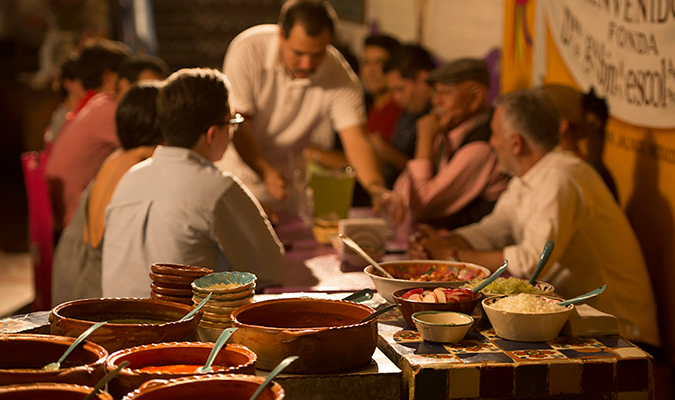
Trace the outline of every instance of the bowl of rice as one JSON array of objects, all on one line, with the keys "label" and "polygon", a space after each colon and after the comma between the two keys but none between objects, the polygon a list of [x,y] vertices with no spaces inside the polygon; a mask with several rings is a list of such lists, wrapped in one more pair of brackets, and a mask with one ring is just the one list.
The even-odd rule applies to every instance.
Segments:
[{"label": "bowl of rice", "polygon": [[458,288],[472,280],[487,278],[491,273],[489,269],[475,264],[462,262],[431,260],[409,260],[405,261],[392,261],[379,263],[382,267],[395,278],[387,278],[371,265],[364,268],[364,272],[370,277],[378,292],[384,299],[391,303],[395,302],[392,293],[401,289],[417,287],[422,288],[434,288],[439,287]]},{"label": "bowl of rice", "polygon": [[485,312],[497,335],[502,338],[515,341],[534,342],[550,341],[556,338],[572,312],[574,305],[562,306],[555,304],[563,300],[539,295],[521,293],[517,295],[496,296],[485,299],[482,303]]}]

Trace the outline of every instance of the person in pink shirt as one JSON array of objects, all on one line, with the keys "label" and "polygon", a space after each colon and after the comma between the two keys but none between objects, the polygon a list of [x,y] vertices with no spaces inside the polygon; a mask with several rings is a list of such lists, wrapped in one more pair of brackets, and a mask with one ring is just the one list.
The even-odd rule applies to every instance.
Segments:
[{"label": "person in pink shirt", "polygon": [[394,192],[399,195],[407,209],[407,216],[413,223],[425,223],[442,228],[450,229],[476,222],[491,211],[500,194],[506,189],[508,178],[500,169],[496,155],[488,142],[491,135],[490,122],[492,113],[487,94],[490,82],[488,69],[483,61],[476,59],[459,59],[430,72],[426,80],[433,90],[432,111],[417,120],[417,138],[414,158],[407,163],[405,172],[396,180]]},{"label": "person in pink shirt", "polygon": [[117,84],[119,68],[130,55],[130,50],[123,43],[102,39],[86,44],[80,55],[80,77],[84,89],[93,95],[79,111],[72,120],[65,123],[51,149],[46,168],[46,175],[54,217],[54,229],[57,237],[70,220],[76,208],[81,194],[94,176],[106,157],[120,145],[117,137],[114,117],[117,103],[115,90]]}]

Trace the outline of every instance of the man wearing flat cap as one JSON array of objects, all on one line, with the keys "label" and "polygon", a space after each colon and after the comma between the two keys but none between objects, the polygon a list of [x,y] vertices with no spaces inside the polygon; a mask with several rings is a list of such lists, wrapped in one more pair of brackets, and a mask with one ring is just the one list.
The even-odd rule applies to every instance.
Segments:
[{"label": "man wearing flat cap", "polygon": [[490,82],[488,68],[482,60],[466,58],[457,60],[431,71],[426,79],[433,92],[432,111],[417,120],[417,136],[415,157],[407,163],[406,171],[398,178],[393,190],[401,196],[407,206],[409,222],[429,224],[441,228],[451,229],[478,221],[490,212],[500,194],[505,190],[509,178],[499,168],[496,155],[488,142],[491,135],[490,122],[492,113],[487,94]]}]

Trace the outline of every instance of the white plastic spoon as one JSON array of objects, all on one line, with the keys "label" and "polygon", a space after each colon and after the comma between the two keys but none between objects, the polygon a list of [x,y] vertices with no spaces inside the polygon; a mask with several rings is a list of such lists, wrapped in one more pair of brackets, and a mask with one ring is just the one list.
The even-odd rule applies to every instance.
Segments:
[{"label": "white plastic spoon", "polygon": [[353,250],[368,262],[375,268],[389,278],[396,279],[373,259],[351,238],[341,233],[337,234],[341,240],[349,247]]},{"label": "white plastic spoon", "polygon": [[56,370],[60,369],[60,365],[73,350],[85,339],[93,332],[101,326],[108,322],[103,321],[97,323],[90,327],[81,334],[79,336],[68,348],[60,358],[58,361],[45,365],[41,370]]},{"label": "white plastic spoon", "polygon": [[568,300],[563,301],[556,303],[557,305],[564,306],[571,304],[572,304],[586,300],[594,297],[600,294],[605,291],[605,290],[607,286],[606,284],[601,287],[593,290],[587,293]]},{"label": "white plastic spoon", "polygon": [[491,283],[498,277],[507,269],[508,265],[508,260],[505,260],[501,267],[494,272],[487,278],[471,290],[475,294],[477,293]]},{"label": "white plastic spoon", "polygon": [[270,373],[265,380],[257,389],[250,398],[249,400],[255,400],[262,392],[267,385],[284,369],[294,361],[300,357],[296,356],[289,356],[280,362]]},{"label": "white plastic spoon", "polygon": [[211,365],[215,359],[216,356],[232,334],[238,329],[236,328],[225,328],[215,343],[213,348],[207,359],[207,360],[204,366],[197,369],[197,373],[210,373],[214,371]]}]

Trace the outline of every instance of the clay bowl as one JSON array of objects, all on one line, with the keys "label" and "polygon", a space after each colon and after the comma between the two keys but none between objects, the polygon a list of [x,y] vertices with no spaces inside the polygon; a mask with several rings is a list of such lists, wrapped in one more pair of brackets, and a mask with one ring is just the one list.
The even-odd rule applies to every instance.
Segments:
[{"label": "clay bowl", "polygon": [[181,288],[177,288],[162,286],[152,282],[151,285],[151,290],[156,293],[164,295],[180,297],[186,297],[190,298],[193,295],[191,287],[186,285],[185,287]]},{"label": "clay bowl", "polygon": [[347,301],[309,298],[287,298],[263,301],[242,306],[231,313],[232,320],[237,329],[231,338],[231,342],[245,345],[258,355],[257,368],[271,371],[281,360],[293,354],[301,357],[286,368],[284,372],[299,374],[315,374],[328,373],[352,369],[369,364],[377,343],[377,325],[375,319],[362,323],[358,322],[375,311],[372,308],[361,304]]},{"label": "clay bowl", "polygon": [[172,275],[158,274],[150,271],[149,275],[153,282],[158,285],[165,287],[182,289],[190,287],[191,283],[196,279],[192,277],[187,277]]},{"label": "clay bowl", "polygon": [[257,278],[254,274],[247,272],[231,271],[233,272],[219,272],[204,276],[195,280],[191,284],[192,288],[196,295],[201,293],[204,296],[211,292],[214,295],[222,295],[230,293],[236,293],[254,289],[256,284]]},{"label": "clay bowl", "polygon": [[[170,342],[139,346],[118,351],[110,355],[106,362],[106,368],[111,371],[124,361],[130,362],[128,367],[122,369],[116,378],[109,385],[109,391],[116,398],[120,398],[126,394],[140,387],[143,383],[155,379],[171,379],[189,376],[200,375],[195,370],[204,365],[213,347],[213,343],[191,342]],[[233,344],[228,344],[221,349],[213,363],[214,372],[220,374],[228,373],[255,374],[256,354],[244,346]],[[176,371],[172,372],[167,366],[191,366],[187,372]],[[150,367],[166,367],[161,371],[144,371],[140,369]]]},{"label": "clay bowl", "polygon": [[415,328],[417,327],[412,318],[412,314],[419,311],[453,311],[471,315],[478,304],[480,303],[484,296],[481,292],[476,293],[473,299],[464,301],[449,303],[432,303],[417,301],[413,301],[399,297],[409,290],[414,289],[412,286],[411,288],[398,290],[392,293],[392,296],[399,308],[408,326]]},{"label": "clay bowl", "polygon": [[50,371],[44,371],[40,369],[45,365],[58,360],[75,340],[74,338],[61,336],[26,334],[0,335],[0,385],[22,384],[40,382],[64,383],[93,386],[105,375],[104,364],[108,353],[105,348],[95,343],[87,341],[75,348],[61,365],[60,370]]},{"label": "clay bowl", "polygon": [[[94,389],[92,387],[60,383],[34,383],[32,384],[18,385],[0,386],[0,400],[29,400],[38,399],[61,400],[82,400]],[[100,392],[93,398],[101,400],[113,400],[112,396],[106,392]]]},{"label": "clay bowl", "polygon": [[193,302],[191,297],[183,297],[166,295],[158,293],[151,291],[150,293],[150,297],[151,299],[168,301],[173,302],[189,305],[193,305]]},{"label": "clay bowl", "polygon": [[137,298],[101,298],[99,299],[83,299],[70,301],[57,306],[51,311],[49,319],[51,324],[50,329],[52,334],[76,337],[95,323],[101,321],[108,322],[90,335],[88,339],[105,347],[110,353],[125,348],[154,343],[176,341],[189,341],[197,338],[196,331],[197,326],[202,316],[201,310],[191,317],[182,321],[178,320],[192,310],[192,306],[171,302],[151,299]]},{"label": "clay bowl", "polygon": [[156,263],[151,266],[151,272],[158,274],[180,276],[184,277],[188,277],[194,279],[213,273],[212,269],[195,266],[181,264],[165,263]]},{"label": "clay bowl", "polygon": [[[394,261],[379,263],[382,267],[394,277],[393,279],[384,276],[371,265],[365,267],[364,271],[372,280],[379,294],[390,303],[395,303],[391,293],[400,289],[414,287],[423,287],[427,288],[446,287],[457,288],[476,278],[487,278],[492,273],[487,268],[474,264],[461,262],[429,260],[409,260],[407,261]],[[418,280],[430,275],[438,275],[435,280]],[[444,277],[448,280],[438,280],[439,277]]]},{"label": "clay bowl", "polygon": [[[211,375],[187,377],[168,380],[155,380],[147,382],[133,392],[124,397],[123,400],[180,400],[196,398],[239,400],[248,400],[259,386],[264,382],[265,378],[251,375],[228,374],[226,375]],[[277,383],[273,381],[261,393],[257,400],[280,400],[284,398],[284,389]]]}]

